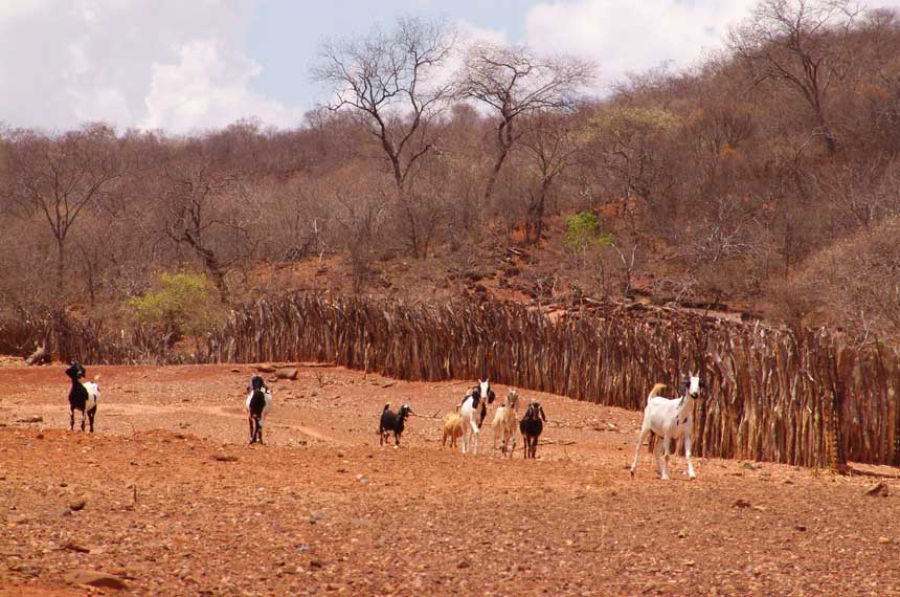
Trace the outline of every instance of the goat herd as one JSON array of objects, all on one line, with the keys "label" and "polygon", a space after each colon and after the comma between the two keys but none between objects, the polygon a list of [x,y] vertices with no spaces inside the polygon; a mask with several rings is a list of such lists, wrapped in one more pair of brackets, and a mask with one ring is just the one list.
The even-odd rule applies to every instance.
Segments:
[{"label": "goat herd", "polygon": [[[658,472],[663,480],[668,480],[668,461],[671,451],[671,443],[676,442],[679,450],[683,445],[689,478],[693,480],[696,476],[691,459],[691,439],[693,424],[693,403],[701,397],[702,382],[697,374],[692,374],[683,381],[684,393],[680,398],[664,398],[658,395],[666,384],[657,383],[650,391],[632,465],[630,471],[634,477],[642,443],[649,439]],[[536,458],[536,450],[546,417],[542,406],[536,401],[530,402],[522,418],[518,421],[519,399],[516,389],[511,389],[492,420],[493,440],[492,451],[496,449],[499,436],[501,453],[511,457],[516,449],[516,424],[523,438],[523,453],[525,458]],[[455,411],[447,414],[442,423],[442,446],[446,445],[448,438],[452,449],[460,436],[462,453],[478,453],[480,432],[487,414],[487,405],[494,402],[496,396],[487,378],[469,390]],[[87,372],[77,360],[64,371],[72,382],[69,394],[70,416],[70,430],[74,430],[75,410],[82,411],[81,430],[85,432],[85,419],[89,422],[90,433],[94,432],[94,422],[100,393],[97,375],[92,382],[82,382]],[[251,377],[246,402],[249,424],[249,443],[263,443],[263,430],[265,419],[273,406],[272,394],[261,376]],[[408,404],[403,404],[395,414],[386,403],[381,414],[379,426],[380,446],[389,443],[391,433],[398,447],[408,417],[415,414]]]}]

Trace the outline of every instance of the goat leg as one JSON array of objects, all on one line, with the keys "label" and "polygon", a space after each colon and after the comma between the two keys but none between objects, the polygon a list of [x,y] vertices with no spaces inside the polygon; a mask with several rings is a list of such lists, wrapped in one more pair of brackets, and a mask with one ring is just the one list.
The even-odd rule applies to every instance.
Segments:
[{"label": "goat leg", "polygon": [[670,453],[670,438],[667,432],[663,439],[663,451],[664,455],[663,466],[661,476],[661,480],[669,480],[667,469],[668,469],[668,464]]},{"label": "goat leg", "polygon": [[685,433],[683,443],[684,441],[685,454],[688,467],[688,477],[692,480],[696,478],[696,475],[692,464],[691,455],[691,436],[687,433]]},{"label": "goat leg", "polygon": [[634,477],[638,463],[640,451],[641,446],[646,436],[650,431],[647,429],[642,427],[641,431],[638,438],[636,448],[635,454],[632,465],[630,471],[631,476]]},{"label": "goat leg", "polygon": [[73,431],[74,429],[75,416],[74,415],[74,408],[70,408],[70,431]]}]

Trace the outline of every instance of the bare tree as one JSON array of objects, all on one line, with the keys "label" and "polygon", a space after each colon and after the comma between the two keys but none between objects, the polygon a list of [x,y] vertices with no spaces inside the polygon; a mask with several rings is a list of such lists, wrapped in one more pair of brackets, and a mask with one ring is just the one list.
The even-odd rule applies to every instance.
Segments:
[{"label": "bare tree", "polygon": [[751,17],[730,34],[730,44],[736,55],[747,63],[753,71],[755,85],[768,80],[783,83],[800,94],[811,110],[828,152],[833,155],[837,149],[837,142],[826,114],[826,99],[830,88],[846,66],[845,48],[834,40],[835,36],[848,30],[859,11],[850,0],[760,0]]},{"label": "bare tree", "polygon": [[240,209],[239,203],[247,201],[242,173],[220,168],[205,155],[177,155],[166,165],[159,195],[164,212],[163,234],[177,245],[187,246],[202,262],[205,270],[211,276],[223,302],[227,302],[230,297],[225,277],[232,266],[251,255],[259,240],[252,232],[252,224],[244,212],[251,211]]},{"label": "bare tree", "polygon": [[568,168],[576,163],[583,147],[586,136],[583,131],[577,129],[573,121],[558,113],[542,110],[536,113],[530,124],[528,134],[523,137],[523,145],[528,151],[538,172],[538,183],[536,191],[531,191],[529,195],[525,231],[526,241],[539,243],[543,230],[543,224],[547,201],[554,182],[564,175]]},{"label": "bare tree", "polygon": [[6,175],[3,182],[3,193],[27,213],[37,212],[43,216],[50,228],[56,245],[56,283],[57,299],[66,302],[66,290],[67,240],[73,227],[85,209],[102,195],[111,192],[115,182],[122,175],[124,167],[118,153],[118,143],[114,130],[102,124],[95,124],[55,137],[28,130],[20,130],[12,132],[7,153]]},{"label": "bare tree", "polygon": [[545,110],[568,110],[576,106],[578,92],[593,81],[595,68],[593,64],[570,57],[538,58],[526,46],[510,47],[486,43],[472,45],[467,54],[463,70],[460,76],[460,95],[486,105],[499,117],[496,123],[496,152],[484,192],[484,201],[489,201],[492,197],[499,174],[511,151],[524,133],[514,125],[523,117]]},{"label": "bare tree", "polygon": [[451,94],[451,80],[441,72],[450,58],[455,39],[453,31],[443,24],[416,18],[400,18],[394,31],[385,32],[377,28],[365,37],[353,40],[326,43],[320,51],[319,62],[311,69],[314,79],[332,86],[336,97],[326,108],[333,111],[348,110],[359,118],[359,122],[377,139],[390,167],[403,213],[408,221],[411,237],[411,249],[414,256],[420,255],[422,241],[408,189],[412,175],[419,161],[434,148],[437,131],[434,121],[444,108]]}]

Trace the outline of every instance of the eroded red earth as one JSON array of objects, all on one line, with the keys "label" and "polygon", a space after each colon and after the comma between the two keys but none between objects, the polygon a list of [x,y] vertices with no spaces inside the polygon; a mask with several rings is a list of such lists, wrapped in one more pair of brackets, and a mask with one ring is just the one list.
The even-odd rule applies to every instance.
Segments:
[{"label": "eroded red earth", "polygon": [[[485,427],[481,455],[473,457],[440,446],[440,416],[456,406],[469,383],[408,383],[348,370],[301,365],[299,380],[272,383],[276,406],[266,425],[268,446],[248,446],[243,401],[252,366],[140,367],[88,367],[89,377],[100,372],[102,392],[95,436],[68,431],[67,382],[61,367],[0,367],[0,596],[42,597],[124,592],[140,595],[423,595],[879,595],[900,594],[900,487],[895,468],[855,467],[869,474],[844,478],[796,467],[703,459],[696,461],[698,480],[687,482],[682,458],[673,459],[674,478],[668,483],[657,480],[645,448],[636,480],[627,474],[640,414],[521,390],[523,400],[540,399],[550,420],[535,462],[490,455],[491,431]],[[401,450],[379,447],[375,428],[383,404],[408,402],[420,416],[410,420]],[[75,571],[103,572],[124,580],[126,590],[87,588],[66,575]],[[886,488],[873,498],[865,491],[880,481]]]}]

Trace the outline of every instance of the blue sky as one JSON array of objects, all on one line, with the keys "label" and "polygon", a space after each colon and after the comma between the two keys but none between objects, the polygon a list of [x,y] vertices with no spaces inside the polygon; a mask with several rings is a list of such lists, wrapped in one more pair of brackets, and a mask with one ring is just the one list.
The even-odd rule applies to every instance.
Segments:
[{"label": "blue sky", "polygon": [[528,9],[538,4],[539,0],[383,0],[379,1],[337,0],[330,2],[311,2],[284,0],[263,0],[254,14],[247,35],[248,55],[265,66],[265,70],[253,83],[254,88],[263,93],[278,97],[285,101],[307,105],[318,99],[319,93],[315,87],[298,83],[297,78],[307,82],[306,67],[316,54],[319,43],[329,36],[365,33],[376,21],[388,25],[398,16],[413,14],[456,21],[461,20],[482,29],[504,32],[507,41],[524,42],[525,16]]},{"label": "blue sky", "polygon": [[[243,118],[255,118],[267,125],[285,128],[302,124],[303,115],[327,94],[310,80],[308,70],[323,39],[365,33],[377,22],[389,27],[399,15],[445,18],[469,38],[528,44],[538,54],[570,54],[595,62],[599,68],[597,93],[631,73],[639,73],[666,63],[673,69],[689,67],[720,48],[729,27],[747,17],[755,0],[135,0],[0,0],[0,125],[65,130],[90,121],[104,121],[120,128],[160,129],[177,134],[219,128]],[[900,0],[867,0],[868,5],[900,8]]]}]

